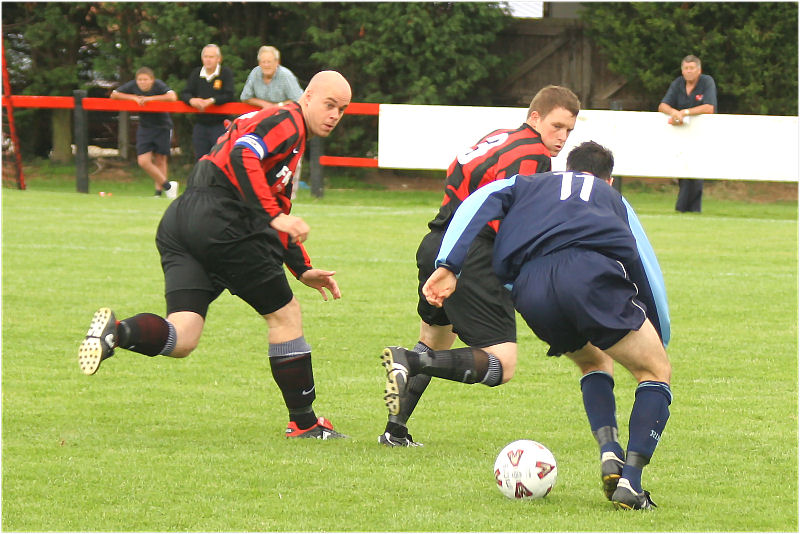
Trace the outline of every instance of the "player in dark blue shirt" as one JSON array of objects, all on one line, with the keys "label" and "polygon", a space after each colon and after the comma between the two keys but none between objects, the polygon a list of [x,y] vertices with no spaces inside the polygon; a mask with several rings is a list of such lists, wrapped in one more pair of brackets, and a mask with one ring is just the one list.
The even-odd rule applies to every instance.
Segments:
[{"label": "player in dark blue shirt", "polygon": [[[495,243],[493,264],[496,275],[511,293],[514,305],[537,336],[550,344],[549,355],[567,354],[581,368],[584,404],[593,434],[600,445],[604,491],[618,508],[639,509],[653,506],[648,493],[641,488],[642,468],[649,462],[669,416],[671,367],[664,348],[669,340],[669,317],[661,272],[651,248],[632,209],[610,185],[614,158],[609,151],[590,141],[571,151],[566,168],[584,172],[558,172],[514,177],[488,184],[471,195],[458,209],[443,240],[435,270],[422,289],[430,304],[438,306],[453,292],[471,240],[488,220],[501,219]],[[613,360],[625,366],[639,382],[630,420],[627,455],[617,440],[616,408],[613,390]],[[421,371],[436,376],[437,360],[460,359],[474,364],[470,372],[479,372],[480,349],[470,347],[421,355],[402,349],[389,347],[394,365],[406,368],[409,376]]]}]

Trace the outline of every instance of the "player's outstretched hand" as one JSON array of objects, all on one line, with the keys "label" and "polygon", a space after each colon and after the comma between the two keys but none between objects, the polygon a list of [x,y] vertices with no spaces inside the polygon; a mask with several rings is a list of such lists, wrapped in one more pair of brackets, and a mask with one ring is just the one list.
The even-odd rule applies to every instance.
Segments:
[{"label": "player's outstretched hand", "polygon": [[325,301],[327,301],[328,297],[325,291],[326,287],[333,298],[337,299],[341,298],[341,293],[337,283],[333,277],[336,272],[313,268],[304,272],[300,277],[300,281],[306,285],[319,291]]},{"label": "player's outstretched hand", "polygon": [[285,214],[281,214],[270,221],[270,226],[279,232],[283,232],[289,235],[293,243],[301,243],[306,240],[310,231],[310,227],[304,220],[299,217]]},{"label": "player's outstretched hand", "polygon": [[457,282],[457,278],[453,272],[443,267],[439,267],[433,272],[424,285],[422,289],[423,294],[431,305],[438,307],[442,307],[444,300],[450,296],[454,292]]}]

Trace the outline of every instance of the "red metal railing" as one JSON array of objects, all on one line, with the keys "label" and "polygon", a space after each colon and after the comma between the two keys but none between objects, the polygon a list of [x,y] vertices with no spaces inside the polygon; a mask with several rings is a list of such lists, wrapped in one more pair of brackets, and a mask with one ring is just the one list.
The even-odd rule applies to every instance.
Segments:
[{"label": "red metal railing", "polygon": [[[196,109],[182,102],[149,102],[144,106],[140,106],[135,102],[127,100],[113,100],[109,98],[96,98],[86,97],[81,99],[82,107],[88,111],[168,112],[175,113],[199,113]],[[3,95],[2,102],[3,106],[11,106],[15,108],[75,109],[75,98],[62,96],[41,96],[13,95],[9,98]],[[375,158],[332,156],[324,156],[319,157],[319,164],[327,166],[339,166],[377,168],[379,161]],[[206,109],[206,113],[213,113],[231,115],[240,115],[260,108],[242,103],[229,103],[219,106],[211,106]],[[370,115],[375,116],[379,114],[380,104],[352,102],[346,110],[344,114],[355,115]]]}]

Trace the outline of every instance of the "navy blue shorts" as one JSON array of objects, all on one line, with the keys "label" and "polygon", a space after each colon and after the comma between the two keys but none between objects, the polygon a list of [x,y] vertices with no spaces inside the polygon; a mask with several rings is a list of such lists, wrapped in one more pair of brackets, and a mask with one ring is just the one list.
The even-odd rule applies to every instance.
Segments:
[{"label": "navy blue shorts", "polygon": [[455,291],[444,303],[444,308],[438,308],[430,305],[422,294],[421,289],[434,269],[434,265],[444,233],[440,231],[432,231],[423,238],[417,252],[417,259],[419,286],[418,313],[423,321],[431,325],[445,326],[450,324],[461,341],[470,346],[485,347],[507,342],[516,342],[516,317],[510,293],[500,282],[493,270],[492,259],[494,241],[483,233],[479,234],[470,247]]},{"label": "navy blue shorts", "polygon": [[139,155],[151,152],[164,155],[170,155],[172,130],[167,128],[151,128],[139,126],[137,133],[137,142],[136,140],[137,155]]},{"label": "navy blue shorts", "polygon": [[578,248],[569,248],[526,262],[513,285],[512,296],[516,308],[536,335],[551,346],[547,355],[555,356],[578,350],[588,342],[603,350],[613,346],[629,332],[640,328],[646,319],[646,307],[637,300],[638,289],[630,280],[622,263],[591,250]]}]

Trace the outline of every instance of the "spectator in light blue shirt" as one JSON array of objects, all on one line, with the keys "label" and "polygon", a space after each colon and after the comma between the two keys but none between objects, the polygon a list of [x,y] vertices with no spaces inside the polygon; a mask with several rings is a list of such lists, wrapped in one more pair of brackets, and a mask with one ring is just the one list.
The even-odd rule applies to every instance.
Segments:
[{"label": "spectator in light blue shirt", "polygon": [[281,105],[298,100],[303,92],[295,75],[287,68],[280,65],[280,51],[272,46],[262,46],[257,54],[258,64],[249,74],[240,97],[240,101],[262,108],[276,104]]}]

